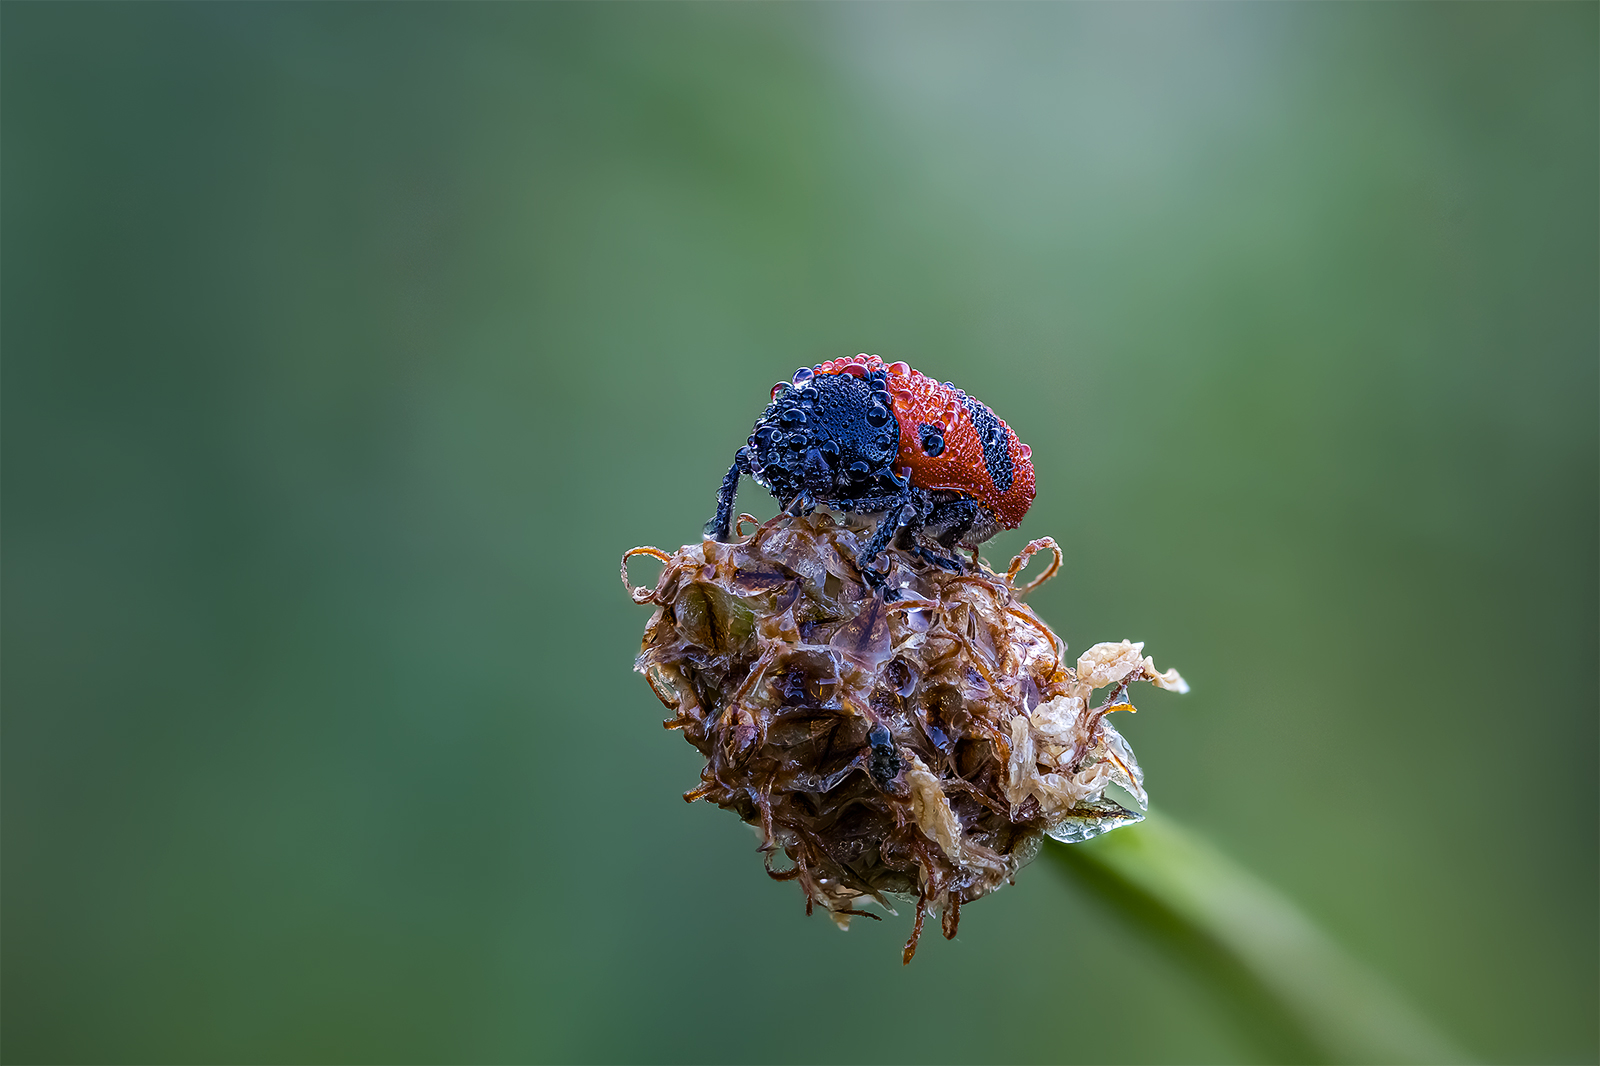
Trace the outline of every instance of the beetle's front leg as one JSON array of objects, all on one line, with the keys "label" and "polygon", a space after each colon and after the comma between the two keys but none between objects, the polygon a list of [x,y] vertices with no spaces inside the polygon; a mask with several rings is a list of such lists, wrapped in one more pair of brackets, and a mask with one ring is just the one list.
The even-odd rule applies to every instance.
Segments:
[{"label": "beetle's front leg", "polygon": [[740,476],[749,472],[749,449],[743,446],[737,453],[733,464],[725,476],[718,493],[716,511],[713,518],[704,527],[704,534],[715,541],[726,542],[730,539],[732,515]]},{"label": "beetle's front leg", "polygon": [[873,564],[879,554],[883,553],[903,525],[913,520],[919,512],[909,493],[893,498],[891,504],[882,516],[872,537],[857,553],[856,565],[869,585],[875,588],[882,588],[888,574],[887,566],[883,571],[876,570]]}]

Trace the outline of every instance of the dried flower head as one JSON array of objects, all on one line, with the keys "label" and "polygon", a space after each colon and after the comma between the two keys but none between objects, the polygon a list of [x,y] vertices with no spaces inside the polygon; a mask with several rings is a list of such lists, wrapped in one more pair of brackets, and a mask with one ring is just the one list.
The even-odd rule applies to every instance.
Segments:
[{"label": "dried flower head", "polygon": [[[666,728],[679,729],[706,760],[699,785],[683,797],[713,801],[758,828],[769,875],[801,883],[809,913],[819,903],[842,928],[870,901],[893,913],[892,894],[916,899],[916,919],[903,957],[910,962],[928,911],[940,915],[945,937],[955,936],[961,907],[1007,884],[1047,836],[1071,843],[1141,819],[1146,803],[1142,772],[1127,744],[1105,717],[1110,710],[1133,710],[1125,694],[1135,680],[1187,692],[1177,671],[1158,672],[1137,642],[1100,643],[1069,664],[1063,643],[1021,598],[1058,569],[1062,554],[1049,538],[1033,541],[1003,574],[977,560],[961,574],[929,566],[908,551],[888,551],[890,600],[870,588],[855,565],[860,531],[821,511],[805,518],[780,515],[732,544],[706,540],[671,553],[637,547],[623,556],[623,582],[636,602],[656,604],[636,666],[671,712]],[[654,589],[629,586],[626,562],[636,554],[652,555],[665,565]],[[1030,556],[1047,548],[1054,558],[1042,577],[1019,589],[1012,583]],[[1097,706],[1091,698],[1101,687],[1111,691]]]}]

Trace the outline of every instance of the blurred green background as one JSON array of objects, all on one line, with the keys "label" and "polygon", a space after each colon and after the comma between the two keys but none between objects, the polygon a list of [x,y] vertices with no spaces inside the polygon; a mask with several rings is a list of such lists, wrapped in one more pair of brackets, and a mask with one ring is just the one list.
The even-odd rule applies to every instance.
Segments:
[{"label": "blurred green background", "polygon": [[[1075,649],[1129,636],[1192,681],[1193,695],[1148,694],[1125,724],[1157,804],[1278,885],[1473,1052],[1493,1061],[1594,1061],[1597,1054],[1597,239],[1599,8],[1593,5],[10,5],[3,18],[4,1056],[8,1061],[1233,1061],[1258,1053],[1197,983],[1040,863],[901,968],[906,918],[841,934],[762,873],[751,833],[725,812],[680,801],[699,765],[630,665],[647,615],[617,584],[622,549],[696,539],[722,473],[774,382],[800,365],[863,351],[900,358],[983,397],[1033,446],[1040,496],[1023,527],[988,546],[992,561],[1047,533],[1067,549],[1065,572],[1033,600]],[[770,515],[772,501],[746,483],[744,508]]]}]

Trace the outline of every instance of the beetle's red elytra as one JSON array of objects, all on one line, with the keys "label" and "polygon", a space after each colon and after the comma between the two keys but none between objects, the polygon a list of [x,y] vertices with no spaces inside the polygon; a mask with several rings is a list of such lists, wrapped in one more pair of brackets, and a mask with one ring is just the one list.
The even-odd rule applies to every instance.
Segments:
[{"label": "beetle's red elytra", "polygon": [[936,551],[976,547],[1001,529],[1016,528],[1030,507],[1036,489],[1030,449],[985,405],[948,382],[941,383],[900,362],[885,364],[879,357],[864,354],[803,368],[773,387],[769,403],[723,481],[716,511],[705,532],[715,540],[727,540],[739,478],[746,473],[772,492],[790,514],[806,513],[820,504],[851,513],[884,515],[875,533],[860,552],[861,570],[872,580],[871,562],[899,534],[925,560],[952,570],[964,565]]}]

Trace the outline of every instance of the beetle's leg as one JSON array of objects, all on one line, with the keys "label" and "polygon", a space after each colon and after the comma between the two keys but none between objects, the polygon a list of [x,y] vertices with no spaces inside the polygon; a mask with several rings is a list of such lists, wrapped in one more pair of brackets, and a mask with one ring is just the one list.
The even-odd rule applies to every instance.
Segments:
[{"label": "beetle's leg", "polygon": [[884,551],[903,525],[915,518],[917,509],[909,493],[895,498],[880,520],[872,537],[857,553],[857,566],[869,585],[880,589],[888,575],[887,569],[878,572],[873,565],[878,555]]},{"label": "beetle's leg", "polygon": [[874,570],[870,568],[859,568],[865,585],[870,589],[882,592],[885,602],[893,602],[899,598],[899,590],[888,589],[886,585],[887,579],[887,572]]},{"label": "beetle's leg", "polygon": [[905,543],[909,553],[925,562],[953,573],[965,573],[966,567],[960,560],[941,555],[917,542],[924,529],[932,522],[936,524],[942,513],[943,504],[936,504],[928,493],[912,491],[909,496],[909,508],[903,508],[899,516],[898,527],[891,536],[891,542]]},{"label": "beetle's leg", "polygon": [[731,519],[741,474],[748,472],[748,448],[741,448],[737,453],[733,464],[724,478],[717,495],[717,507],[714,517],[706,523],[704,530],[706,536],[716,541],[727,542],[731,534]]},{"label": "beetle's leg", "polygon": [[784,509],[784,513],[797,517],[809,514],[815,509],[815,504],[809,491],[803,489]]},{"label": "beetle's leg", "polygon": [[926,562],[953,573],[963,573],[967,570],[963,562],[958,559],[941,556],[926,548],[919,545],[913,549],[912,553]]}]

